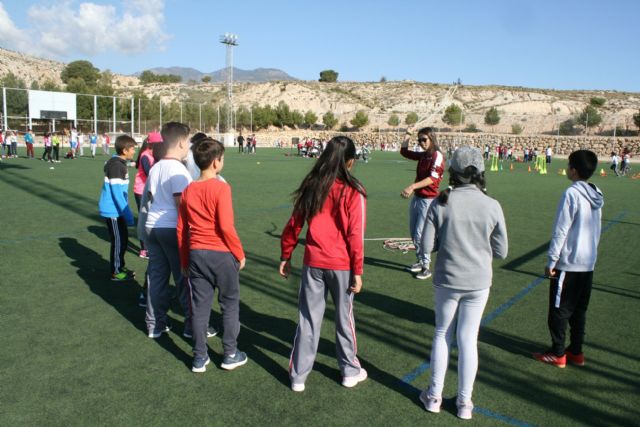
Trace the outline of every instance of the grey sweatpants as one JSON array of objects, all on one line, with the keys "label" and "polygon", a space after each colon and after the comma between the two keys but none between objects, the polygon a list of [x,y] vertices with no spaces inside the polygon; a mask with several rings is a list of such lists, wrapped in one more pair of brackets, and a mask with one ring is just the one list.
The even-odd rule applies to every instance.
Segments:
[{"label": "grey sweatpants", "polygon": [[185,312],[184,332],[191,333],[191,312],[188,291],[181,273],[176,228],[146,228],[147,237],[144,241],[149,255],[149,260],[147,274],[148,287],[147,292],[146,324],[149,332],[160,332],[167,326],[168,319],[167,314],[170,304],[171,294],[169,287],[169,279],[172,274],[177,288],[180,302]]},{"label": "grey sweatpants", "polygon": [[239,313],[239,264],[231,253],[211,250],[190,250],[188,286],[191,294],[193,338],[194,342],[193,349],[194,357],[207,358],[207,332],[215,288],[218,288],[218,300],[221,308],[223,325],[223,337],[222,342],[225,356],[235,354],[237,347],[237,338],[240,330]]},{"label": "grey sweatpants", "polygon": [[434,199],[421,198],[414,195],[410,202],[409,214],[410,220],[410,232],[415,248],[417,261],[421,263],[425,267],[429,267],[431,260],[431,253],[426,253],[423,249],[422,238],[425,226],[427,213],[431,204]]},{"label": "grey sweatpants", "polygon": [[355,327],[353,312],[353,294],[349,292],[351,271],[330,270],[311,267],[304,265],[302,271],[301,283],[299,293],[299,322],[294,340],[289,367],[291,383],[304,383],[313,367],[320,337],[321,325],[324,316],[327,294],[330,292],[335,305],[336,344],[336,355],[339,367],[343,377],[357,376],[360,372],[360,363],[357,357],[357,347]]}]

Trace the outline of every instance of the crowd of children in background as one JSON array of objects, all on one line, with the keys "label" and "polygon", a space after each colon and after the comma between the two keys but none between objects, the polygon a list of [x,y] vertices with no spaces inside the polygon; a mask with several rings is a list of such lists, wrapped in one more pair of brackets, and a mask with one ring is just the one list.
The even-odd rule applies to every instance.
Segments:
[{"label": "crowd of children in background", "polygon": [[[199,132],[190,138],[189,126],[171,121],[147,136],[136,161],[135,199],[137,204],[140,257],[149,259],[140,304],[146,308],[145,320],[148,338],[157,339],[171,330],[168,314],[172,293],[168,285],[172,275],[185,318],[183,336],[193,340],[192,372],[205,372],[210,361],[206,341],[218,333],[209,323],[214,294],[217,289],[223,324],[223,369],[232,370],[247,363],[247,355],[238,349],[240,293],[239,271],[246,265],[245,251],[235,228],[230,185],[219,175],[224,166],[225,145]],[[452,147],[449,158],[449,187],[440,193],[439,186],[445,172],[445,161],[432,128],[422,128],[410,150],[410,133],[401,145],[401,156],[417,162],[415,181],[400,192],[402,197],[410,200],[410,231],[416,250],[416,263],[408,268],[420,279],[434,278],[435,335],[431,354],[432,371],[429,386],[418,396],[428,412],[440,412],[446,369],[455,334],[458,348],[458,416],[466,420],[473,416],[472,390],[478,367],[477,336],[492,281],[492,258],[506,258],[508,244],[505,220],[499,203],[487,195],[483,162],[490,157],[492,148]],[[364,239],[367,192],[351,172],[357,157],[367,158],[369,147],[342,135],[327,141],[302,140],[298,146],[299,154],[318,158],[293,195],[293,211],[281,234],[280,276],[289,278],[291,256],[304,225],[308,225],[299,296],[298,319],[288,372],[292,391],[303,392],[316,356],[327,295],[331,294],[336,310],[336,355],[344,387],[353,387],[368,378],[358,359],[353,302],[363,285]],[[583,348],[586,313],[590,295],[599,237],[603,196],[599,189],[588,181],[597,167],[598,157],[589,150],[578,150],[570,155],[567,176],[573,183],[560,198],[545,273],[551,280],[548,323],[552,344],[549,351],[532,354],[536,360],[562,368],[569,362],[582,367],[585,363]],[[129,176],[128,167],[138,144],[125,133],[115,139],[115,155],[105,163],[102,190],[98,206],[107,226],[110,242],[110,279],[119,282],[135,279],[135,273],[126,267],[125,256],[128,244],[128,227],[134,224],[134,215],[128,204]],[[43,134],[43,161],[59,162],[59,148],[69,146],[68,158],[83,156],[84,135],[73,127],[70,131]],[[3,158],[17,157],[18,132],[0,132]],[[624,174],[630,159],[628,148],[619,155],[612,151],[612,170]],[[255,153],[256,138],[238,136],[239,152]],[[514,160],[512,146],[496,146],[493,153],[502,160]],[[28,158],[34,158],[34,135],[30,130],[23,134]],[[524,148],[522,162],[534,161],[540,154],[536,148]],[[96,154],[98,134],[88,136],[93,158]],[[106,133],[101,136],[104,153],[109,154],[110,138]],[[570,326],[570,345],[565,349],[565,329]],[[551,147],[544,148],[546,163],[551,163]],[[431,252],[439,254],[432,274]]]},{"label": "crowd of children in background", "polygon": [[[86,146],[86,137],[84,133],[73,127],[70,129],[66,129],[56,132],[47,131],[42,134],[42,155],[37,158],[52,163],[60,163],[60,149],[68,148],[63,158],[72,159],[84,156],[84,149]],[[1,151],[0,158],[5,159],[14,158],[18,158],[18,142],[21,134],[26,150],[26,158],[31,159],[36,158],[34,148],[36,141],[36,136],[32,129],[27,129],[26,133],[15,130],[0,131],[0,141]],[[91,157],[95,157],[97,149],[98,139],[100,139],[103,147],[103,154],[109,156],[110,152],[111,138],[107,132],[102,133],[99,137],[95,131],[88,134],[88,139],[91,155]]]}]

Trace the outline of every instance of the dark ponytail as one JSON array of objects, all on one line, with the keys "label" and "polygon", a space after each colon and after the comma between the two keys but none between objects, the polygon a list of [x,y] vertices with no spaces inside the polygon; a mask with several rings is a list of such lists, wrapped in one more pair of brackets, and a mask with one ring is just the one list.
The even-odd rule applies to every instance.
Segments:
[{"label": "dark ponytail", "polygon": [[337,136],[331,139],[311,170],[303,180],[300,186],[293,194],[295,215],[301,215],[307,221],[314,217],[321,209],[335,180],[339,179],[348,186],[365,195],[364,188],[357,179],[350,174],[346,164],[350,160],[355,159],[355,145],[351,139],[345,136]]},{"label": "dark ponytail", "polygon": [[487,193],[486,186],[486,180],[484,172],[480,172],[473,166],[468,166],[463,173],[456,172],[451,167],[449,170],[450,177],[449,182],[449,187],[440,193],[437,199],[441,205],[446,206],[450,194],[457,186],[467,184],[474,184],[485,194]]}]

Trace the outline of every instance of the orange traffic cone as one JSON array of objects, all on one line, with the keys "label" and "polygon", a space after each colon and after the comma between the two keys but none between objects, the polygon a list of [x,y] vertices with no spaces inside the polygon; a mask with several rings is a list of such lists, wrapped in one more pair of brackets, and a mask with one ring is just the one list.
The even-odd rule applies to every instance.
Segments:
[{"label": "orange traffic cone", "polygon": [[531,170],[531,168],[529,165],[528,167],[528,171],[530,174]]},{"label": "orange traffic cone", "polygon": [[510,166],[510,171],[513,171],[514,170],[513,163],[511,163]]},{"label": "orange traffic cone", "polygon": [[600,175],[600,176],[604,177],[608,176],[607,175],[605,171],[604,168],[601,168]]}]

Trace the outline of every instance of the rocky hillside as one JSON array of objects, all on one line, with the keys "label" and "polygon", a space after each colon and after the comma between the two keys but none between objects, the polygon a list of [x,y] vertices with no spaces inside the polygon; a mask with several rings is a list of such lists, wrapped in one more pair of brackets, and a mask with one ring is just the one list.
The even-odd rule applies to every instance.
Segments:
[{"label": "rocky hillside", "polygon": [[[640,93],[631,93],[611,91],[564,91],[495,86],[459,86],[453,96],[447,97],[450,85],[435,84],[407,81],[376,83],[345,82],[335,83],[324,83],[299,80],[257,83],[238,82],[234,86],[234,105],[249,107],[254,104],[275,106],[282,100],[292,108],[305,112],[309,110],[314,111],[320,118],[326,111],[332,111],[342,123],[348,123],[358,110],[365,110],[369,115],[369,129],[389,129],[387,122],[392,114],[396,114],[402,123],[409,112],[416,112],[421,120],[430,118],[427,123],[443,129],[447,127],[441,120],[442,114],[439,110],[450,103],[458,104],[464,110],[465,126],[472,124],[485,132],[510,133],[512,124],[519,124],[526,134],[551,133],[557,131],[558,124],[582,110],[594,96],[603,98],[607,101],[600,110],[603,116],[603,122],[595,132],[603,132],[616,126],[623,129],[635,129],[632,116],[640,110]],[[135,90],[141,90],[149,96],[160,96],[164,102],[178,101],[223,103],[226,97],[226,88],[223,83],[173,84],[154,84],[141,86],[137,77],[114,75],[116,90],[123,96],[129,95]],[[50,79],[60,84],[59,73],[65,67],[63,63],[36,58],[6,50],[0,48],[0,76],[12,70],[26,81],[27,85],[36,80],[40,83]],[[501,122],[492,128],[484,124],[484,113],[491,107],[496,107],[501,115]]]}]

